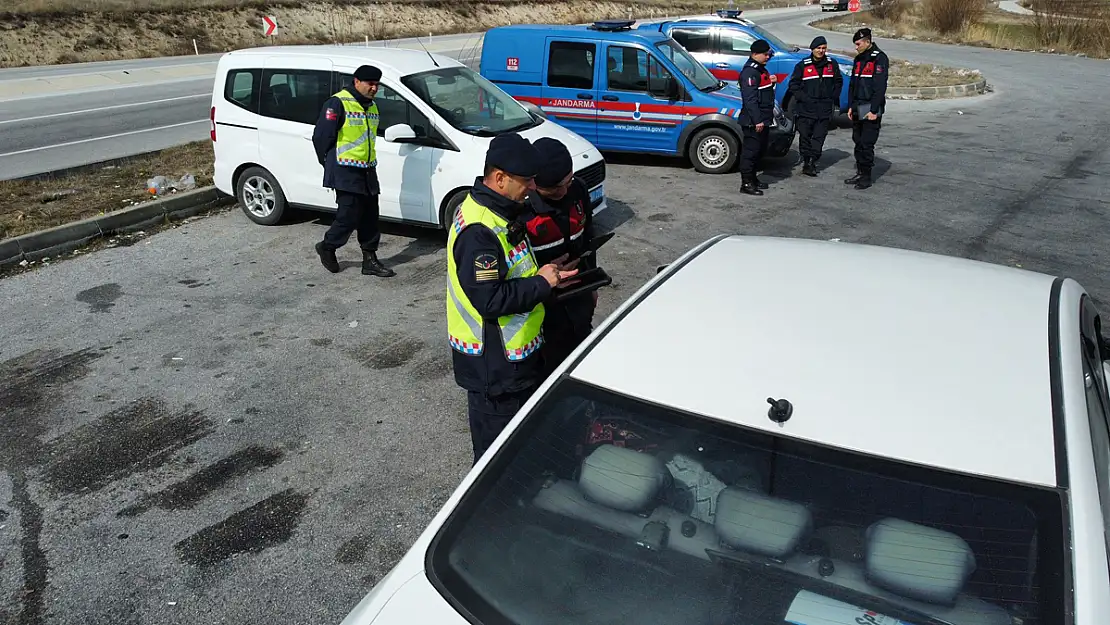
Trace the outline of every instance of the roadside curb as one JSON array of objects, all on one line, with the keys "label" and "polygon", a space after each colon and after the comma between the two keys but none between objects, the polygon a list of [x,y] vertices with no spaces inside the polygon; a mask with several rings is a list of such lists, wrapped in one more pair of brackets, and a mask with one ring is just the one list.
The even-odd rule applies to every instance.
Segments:
[{"label": "roadside curb", "polygon": [[985,78],[975,82],[960,85],[929,87],[911,87],[887,88],[887,99],[906,100],[921,100],[950,98],[969,97],[982,94],[990,90]]},{"label": "roadside curb", "polygon": [[24,260],[37,261],[79,248],[98,238],[109,236],[113,234],[138,230],[161,222],[193,216],[211,208],[230,203],[235,200],[211,186],[184,192],[129,208],[0,241],[0,267],[18,264]]}]

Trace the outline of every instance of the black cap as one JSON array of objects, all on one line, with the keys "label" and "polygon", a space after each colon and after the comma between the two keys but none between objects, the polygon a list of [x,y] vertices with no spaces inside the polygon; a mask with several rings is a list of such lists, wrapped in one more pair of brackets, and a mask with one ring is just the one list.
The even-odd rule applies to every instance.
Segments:
[{"label": "black cap", "polygon": [[755,41],[751,44],[750,49],[751,53],[755,54],[762,53],[768,53],[771,49],[768,41],[760,39]]},{"label": "black cap", "polygon": [[871,29],[867,28],[861,28],[855,32],[852,39],[853,43],[858,41],[862,39],[872,39],[872,34]]},{"label": "black cap", "polygon": [[507,133],[496,136],[492,139],[486,154],[485,165],[497,168],[510,174],[528,178],[536,175],[540,167],[540,156],[535,147],[526,139],[515,133]]},{"label": "black cap", "polygon": [[539,166],[535,181],[537,186],[548,188],[557,186],[573,169],[573,161],[568,149],[563,143],[556,139],[548,137],[544,137],[539,139],[533,144],[539,156]]},{"label": "black cap", "polygon": [[827,45],[827,39],[823,36],[816,36],[812,41],[809,47],[811,50],[818,47],[822,45]]},{"label": "black cap", "polygon": [[377,67],[369,65],[361,65],[354,73],[354,78],[360,81],[367,82],[375,82],[380,81],[383,72]]}]

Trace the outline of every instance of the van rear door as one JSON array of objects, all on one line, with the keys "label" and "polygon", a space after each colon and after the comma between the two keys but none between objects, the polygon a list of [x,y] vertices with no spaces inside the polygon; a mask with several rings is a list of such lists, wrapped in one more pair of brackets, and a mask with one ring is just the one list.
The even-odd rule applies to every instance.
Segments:
[{"label": "van rear door", "polygon": [[597,142],[597,103],[599,72],[597,60],[599,43],[588,39],[547,37],[547,43],[543,85],[541,89],[541,106],[548,117],[592,143]]},{"label": "van rear door", "polygon": [[262,76],[261,95],[259,106],[259,156],[262,163],[275,177],[282,187],[288,203],[335,210],[334,192],[323,187],[323,168],[318,162],[311,139],[316,122],[327,99],[334,93],[332,82],[332,63],[327,59],[290,56],[268,56]]}]

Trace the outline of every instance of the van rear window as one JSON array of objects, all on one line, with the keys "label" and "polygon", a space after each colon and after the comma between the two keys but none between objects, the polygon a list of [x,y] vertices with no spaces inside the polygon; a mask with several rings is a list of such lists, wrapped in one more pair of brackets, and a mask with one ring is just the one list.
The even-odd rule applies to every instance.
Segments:
[{"label": "van rear window", "polygon": [[257,112],[261,70],[255,69],[240,69],[229,71],[225,82],[224,99],[233,104],[250,111]]}]

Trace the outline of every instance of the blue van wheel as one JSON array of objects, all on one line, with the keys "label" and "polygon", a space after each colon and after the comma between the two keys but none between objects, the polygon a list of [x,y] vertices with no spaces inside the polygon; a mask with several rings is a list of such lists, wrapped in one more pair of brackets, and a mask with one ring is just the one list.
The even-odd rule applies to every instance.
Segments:
[{"label": "blue van wheel", "polygon": [[724,128],[714,127],[700,131],[691,140],[688,150],[690,159],[695,169],[700,172],[715,174],[726,173],[732,170],[738,160],[740,144],[735,134]]}]

